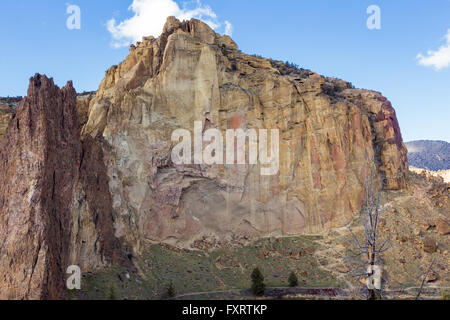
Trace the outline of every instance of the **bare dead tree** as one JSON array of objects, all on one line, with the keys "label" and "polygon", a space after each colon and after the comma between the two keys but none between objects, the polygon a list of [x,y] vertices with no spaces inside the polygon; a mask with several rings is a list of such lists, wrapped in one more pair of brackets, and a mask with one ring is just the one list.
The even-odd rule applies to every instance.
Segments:
[{"label": "bare dead tree", "polygon": [[420,288],[419,289],[418,293],[416,297],[416,300],[420,300],[419,299],[423,291],[424,286],[427,279],[430,273],[431,272],[436,260],[434,257],[430,265],[427,270],[423,273],[423,277]]},{"label": "bare dead tree", "polygon": [[380,254],[388,250],[391,238],[387,239],[380,244],[379,229],[379,223],[382,212],[380,207],[381,189],[381,185],[377,190],[375,187],[375,170],[372,166],[369,171],[366,166],[364,174],[365,178],[366,198],[365,206],[361,211],[361,217],[364,230],[364,239],[360,241],[353,231],[349,227],[356,249],[355,251],[350,250],[351,254],[351,259],[359,259],[359,264],[367,268],[361,272],[354,274],[361,277],[365,276],[367,279],[368,300],[372,300],[377,299],[377,294],[383,298],[382,287],[382,270],[379,265],[383,262],[380,259]]}]

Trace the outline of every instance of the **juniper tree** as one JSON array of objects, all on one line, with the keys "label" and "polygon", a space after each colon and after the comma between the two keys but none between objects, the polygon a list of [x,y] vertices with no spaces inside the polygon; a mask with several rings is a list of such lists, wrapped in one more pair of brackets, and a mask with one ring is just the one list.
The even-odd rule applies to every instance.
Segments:
[{"label": "juniper tree", "polygon": [[168,298],[172,298],[176,296],[176,291],[174,287],[172,282],[171,281],[168,287],[167,286],[166,294]]},{"label": "juniper tree", "polygon": [[298,279],[295,273],[295,272],[292,271],[289,276],[288,281],[290,287],[294,287],[298,286]]},{"label": "juniper tree", "polygon": [[253,294],[256,296],[263,296],[265,292],[264,276],[263,275],[259,269],[260,268],[255,268],[252,273],[251,275],[252,285],[251,289]]}]

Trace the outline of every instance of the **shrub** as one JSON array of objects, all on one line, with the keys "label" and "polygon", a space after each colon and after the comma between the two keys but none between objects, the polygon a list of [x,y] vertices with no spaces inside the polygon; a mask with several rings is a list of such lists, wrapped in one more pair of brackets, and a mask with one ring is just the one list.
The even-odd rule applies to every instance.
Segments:
[{"label": "shrub", "polygon": [[115,286],[113,285],[111,285],[107,296],[107,300],[117,300],[117,296]]},{"label": "shrub", "polygon": [[294,287],[298,286],[298,279],[295,273],[292,271],[289,276],[288,281],[290,287]]},{"label": "shrub", "polygon": [[174,287],[172,281],[167,288],[166,290],[166,294],[168,298],[174,298],[176,295],[176,291]]},{"label": "shrub", "polygon": [[256,296],[263,296],[265,292],[265,290],[264,277],[259,269],[260,268],[255,268],[252,273],[251,275],[252,285],[251,289],[253,294]]}]

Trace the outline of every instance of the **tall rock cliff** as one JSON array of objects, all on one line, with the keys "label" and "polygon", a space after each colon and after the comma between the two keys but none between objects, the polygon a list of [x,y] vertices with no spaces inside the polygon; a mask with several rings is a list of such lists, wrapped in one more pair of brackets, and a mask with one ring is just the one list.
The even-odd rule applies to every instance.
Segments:
[{"label": "tall rock cliff", "polygon": [[114,235],[111,195],[108,186],[108,178],[99,142],[89,138],[80,139],[79,115],[83,113],[84,99],[78,99],[70,81],[62,90],[53,84],[53,80],[36,74],[30,81],[28,95],[11,114],[5,136],[0,139],[0,229],[0,299],[57,299],[65,297],[66,270],[69,265],[78,265],[83,271],[96,270],[108,265],[112,262],[124,264],[118,240]]},{"label": "tall rock cliff", "polygon": [[54,299],[63,297],[65,292],[64,281],[64,271],[67,266],[69,254],[71,203],[75,178],[80,164],[81,144],[79,137],[80,130],[76,110],[76,94],[70,82],[61,90],[53,84],[53,80],[36,74],[30,81],[27,97],[20,103],[13,119],[9,124],[4,138],[1,142],[0,157],[0,250],[0,299]]},{"label": "tall rock cliff", "polygon": [[[353,89],[349,83],[303,70],[289,70],[284,64],[241,53],[231,38],[218,35],[205,24],[195,19],[182,22],[169,17],[160,38],[146,37],[136,46],[131,46],[129,55],[124,62],[108,70],[95,97],[90,103],[88,120],[82,135],[101,142],[114,215],[115,233],[138,253],[146,241],[162,241],[179,245],[187,245],[204,236],[226,239],[238,237],[316,233],[346,224],[361,207],[364,196],[364,167],[368,158],[378,167],[378,177],[386,189],[401,189],[406,185],[408,167],[406,154],[395,112],[389,101],[377,92]],[[280,170],[275,176],[260,176],[260,165],[174,165],[171,160],[172,132],[177,129],[193,130],[195,121],[200,121],[204,130],[214,127],[224,133],[226,129],[280,129]]]},{"label": "tall rock cliff", "polygon": [[[272,235],[293,235],[318,233],[347,224],[360,209],[365,196],[364,173],[368,161],[376,165],[378,179],[385,189],[397,190],[406,187],[408,172],[406,152],[394,110],[389,101],[377,92],[353,89],[349,83],[325,77],[271,60],[243,54],[230,37],[218,35],[205,24],[195,19],[181,22],[170,16],[159,38],[147,37],[131,48],[129,56],[120,64],[109,69],[95,96],[90,95],[77,100],[71,83],[60,90],[51,79],[37,75],[31,79],[28,95],[13,113],[6,112],[2,123],[9,123],[4,137],[0,139],[0,287],[0,298],[53,299],[64,297],[65,269],[72,264],[80,266],[84,273],[117,263],[128,264],[152,242],[163,242],[189,248],[205,237],[223,241]],[[200,133],[213,128],[225,134],[226,129],[278,129],[280,145],[279,170],[273,175],[261,175],[261,165],[248,164],[244,165],[175,165],[170,155],[177,142],[172,141],[172,133],[179,129],[193,131],[195,122],[200,123]]]}]

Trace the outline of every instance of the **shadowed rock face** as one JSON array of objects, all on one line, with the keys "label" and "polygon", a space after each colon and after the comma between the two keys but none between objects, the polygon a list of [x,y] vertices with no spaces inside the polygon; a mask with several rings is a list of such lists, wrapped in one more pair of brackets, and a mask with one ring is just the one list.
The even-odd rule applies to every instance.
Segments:
[{"label": "shadowed rock face", "polygon": [[103,153],[100,142],[87,136],[82,142],[81,161],[79,168],[74,190],[71,209],[71,233],[69,265],[77,265],[85,272],[92,270],[96,270],[109,265],[111,262],[124,264],[123,257],[125,256],[120,254],[120,245],[118,239],[114,236],[113,220],[112,197],[109,191],[108,184],[108,177],[103,159]]},{"label": "shadowed rock face", "polygon": [[[108,70],[95,97],[90,103],[88,120],[82,134],[101,141],[115,216],[115,234],[139,252],[146,240],[162,241],[179,245],[187,245],[204,236],[226,239],[238,237],[316,233],[346,224],[361,207],[365,192],[363,175],[366,158],[373,159],[378,168],[377,178],[383,182],[386,189],[400,189],[406,187],[408,166],[406,154],[395,112],[389,101],[377,92],[353,89],[349,83],[335,79],[325,78],[312,72],[280,72],[280,63],[241,53],[231,38],[214,33],[207,25],[197,20],[181,22],[172,17],[168,20],[159,39],[148,37],[130,49],[130,53],[124,62]],[[193,130],[194,121],[201,121],[204,128],[231,129],[280,129],[280,171],[276,176],[261,177],[259,166],[174,166],[171,161],[171,133],[178,128]]]},{"label": "shadowed rock face", "polygon": [[27,97],[21,101],[6,131],[4,139],[0,140],[0,228],[0,299],[55,299],[64,298],[66,290],[65,286],[66,270],[69,265],[78,265],[83,271],[94,270],[103,267],[112,262],[121,263],[120,246],[113,229],[112,202],[108,187],[108,178],[99,142],[87,137],[81,142],[76,93],[70,81],[62,90],[53,84],[53,80],[41,75],[37,75],[31,78]]},{"label": "shadowed rock face", "polygon": [[71,82],[61,89],[54,85],[53,80],[36,74],[30,81],[27,97],[20,102],[14,118],[10,123],[0,150],[0,232],[0,299],[55,299],[63,297],[65,292],[63,270],[67,266],[70,234],[70,206],[73,195],[73,188],[80,161],[81,143],[79,137],[80,129],[76,112],[76,94]]}]

